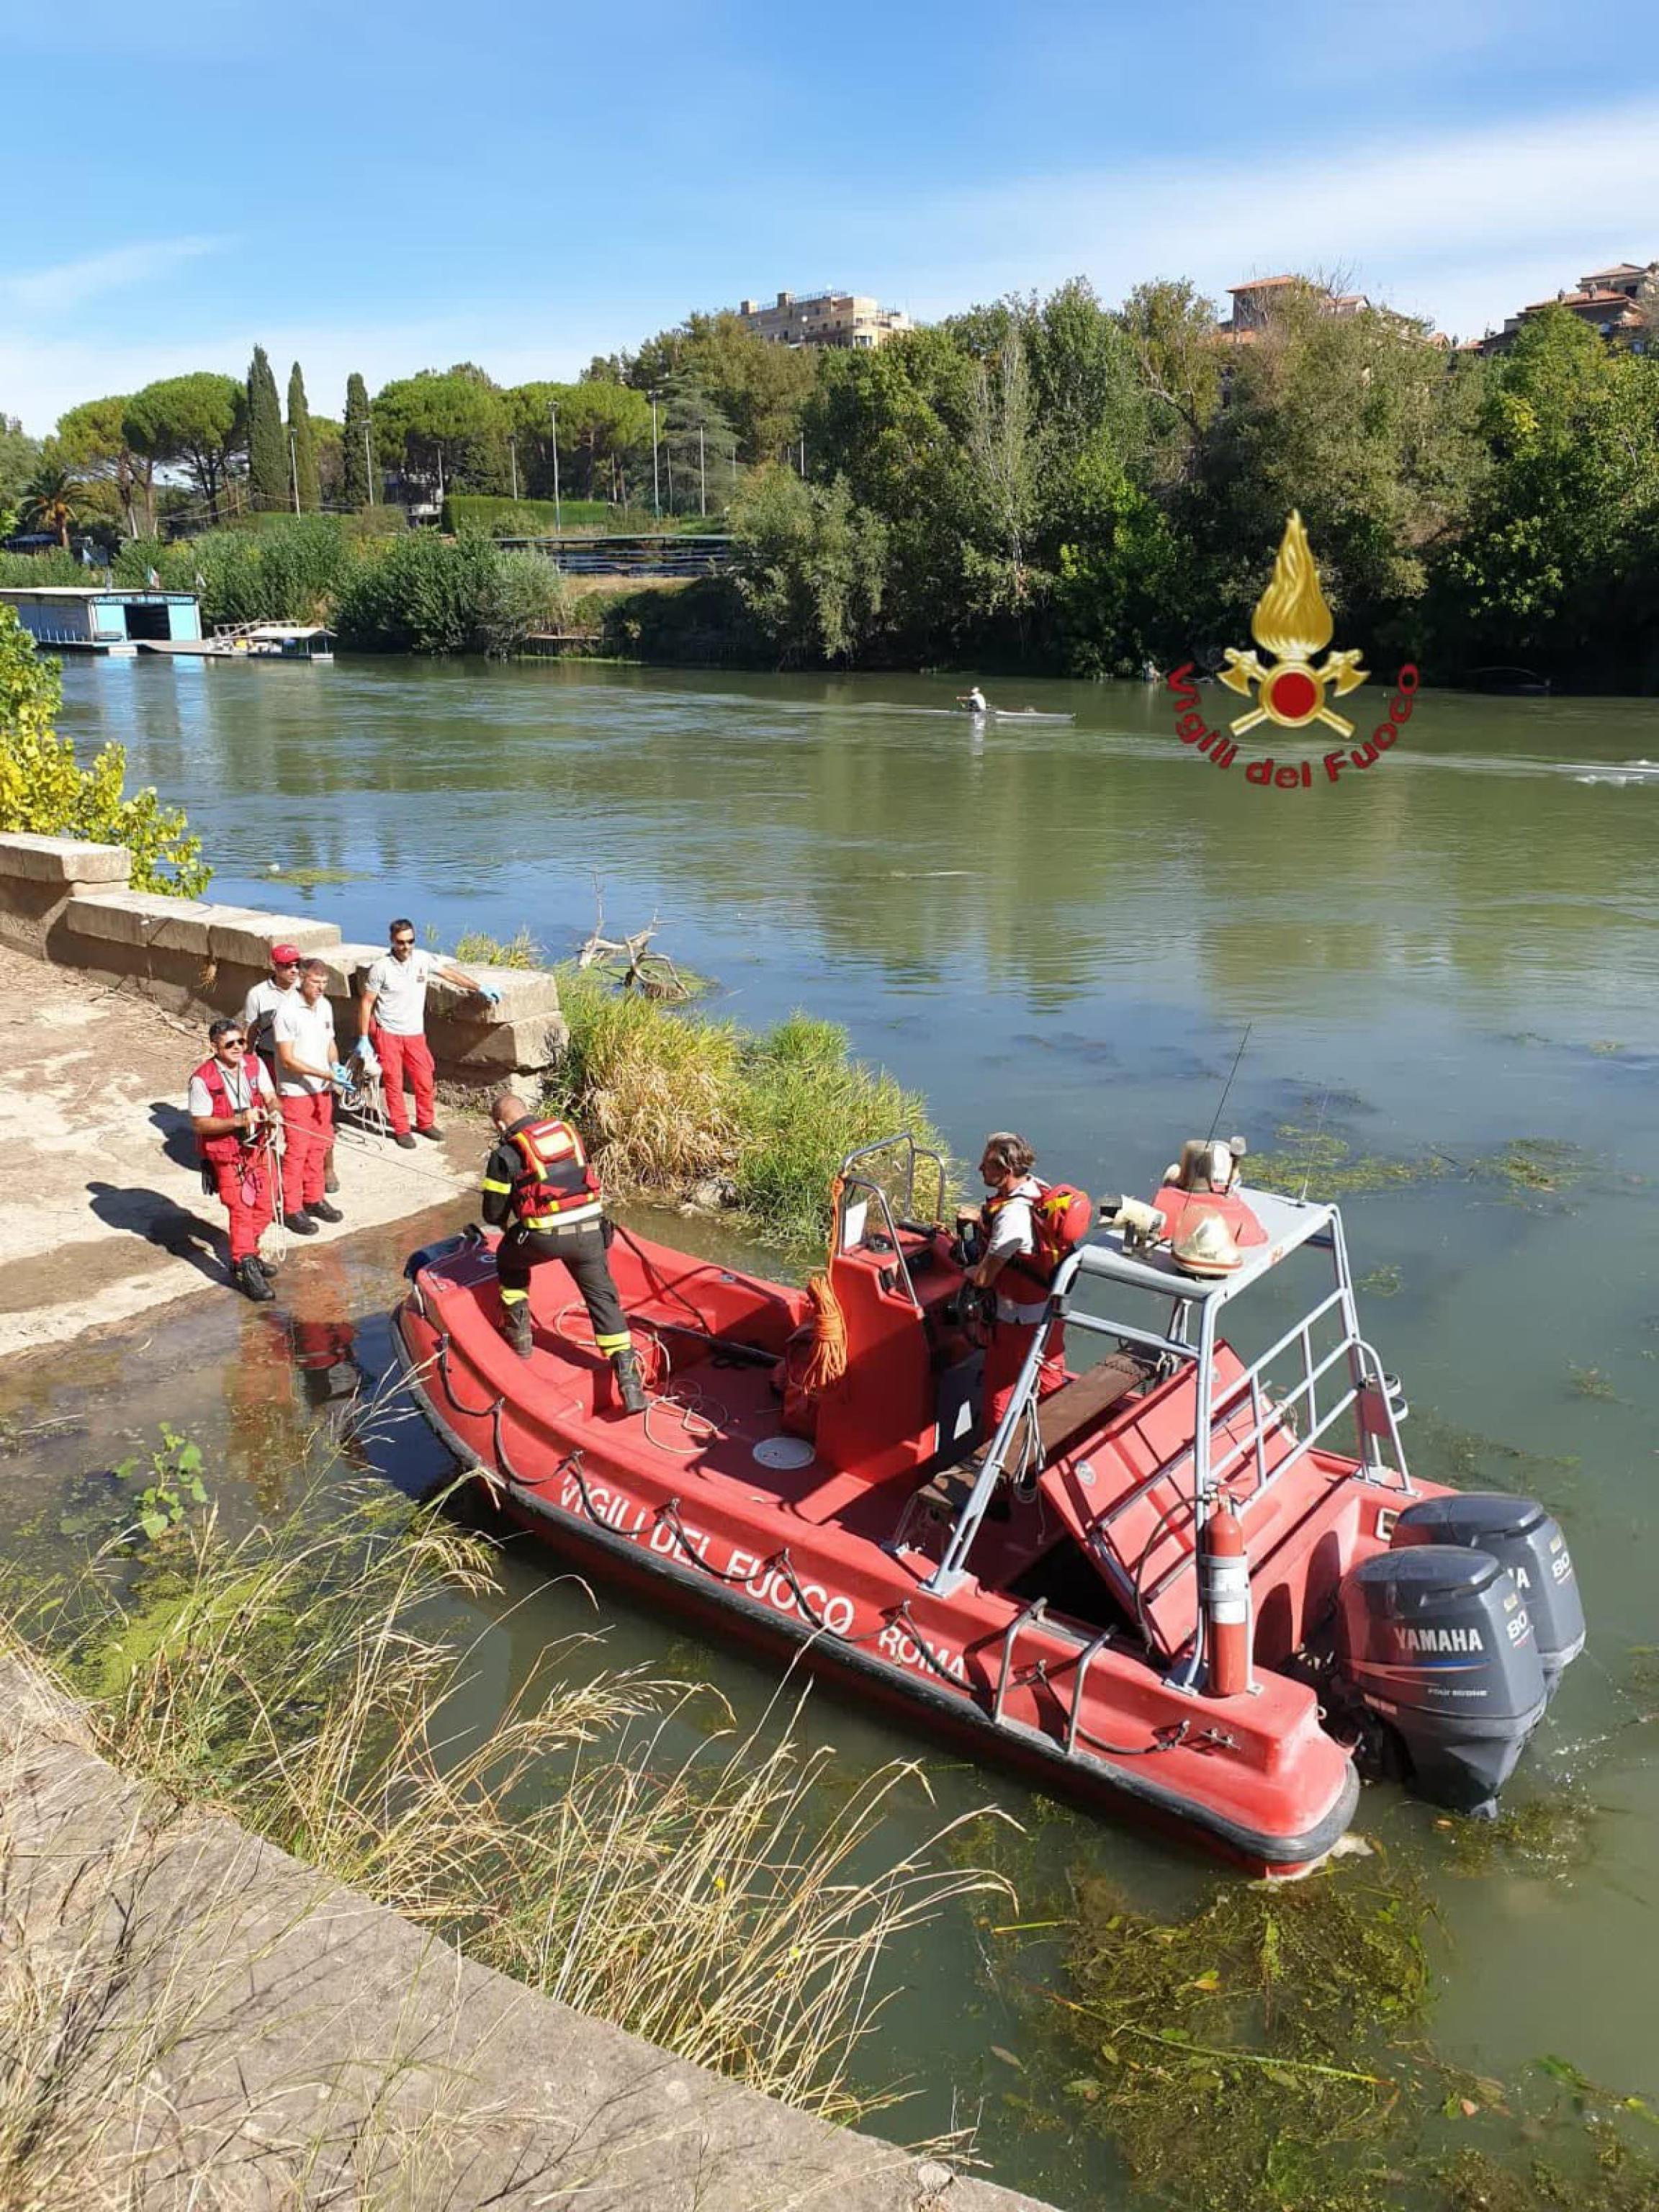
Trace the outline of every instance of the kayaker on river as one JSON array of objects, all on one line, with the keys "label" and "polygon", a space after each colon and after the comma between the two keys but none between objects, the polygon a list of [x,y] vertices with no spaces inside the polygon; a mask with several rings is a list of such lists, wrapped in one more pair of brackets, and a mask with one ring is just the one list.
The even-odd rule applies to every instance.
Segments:
[{"label": "kayaker on river", "polygon": [[966,695],[958,695],[957,703],[964,708],[973,715],[982,716],[990,712],[988,702],[976,682]]}]

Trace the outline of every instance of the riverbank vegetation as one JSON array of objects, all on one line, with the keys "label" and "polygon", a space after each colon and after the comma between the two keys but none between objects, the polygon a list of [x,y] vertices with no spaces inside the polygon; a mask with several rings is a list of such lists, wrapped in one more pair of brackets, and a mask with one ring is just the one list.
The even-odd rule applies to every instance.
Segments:
[{"label": "riverbank vegetation", "polygon": [[87,768],[78,764],[71,743],[55,728],[62,696],[58,663],[40,655],[11,608],[0,605],[0,831],[71,837],[125,845],[132,855],[132,888],[196,897],[204,890],[212,875],[182,811],[161,806],[153,788],[126,792],[125,748],[106,744]]},{"label": "riverbank vegetation", "polygon": [[762,1034],[637,994],[621,992],[592,971],[560,969],[561,1006],[570,1030],[565,1052],[549,1079],[546,1102],[582,1127],[606,1187],[619,1194],[678,1200],[714,1193],[738,1220],[769,1242],[804,1255],[822,1247],[827,1227],[830,1184],[842,1158],[861,1146],[908,1129],[921,1144],[945,1152],[922,1097],[851,1056],[846,1030],[799,1012]]},{"label": "riverbank vegetation", "polygon": [[365,1485],[340,1488],[336,1468],[283,1521],[232,1530],[212,1511],[184,1514],[155,1540],[131,1522],[131,1499],[109,1478],[109,1536],[82,1575],[48,1591],[6,1591],[4,1631],[82,1699],[96,1747],[125,1773],[155,1784],[178,1802],[210,1806],[489,1966],[684,2057],[835,2120],[873,2111],[903,2068],[856,2063],[880,2011],[880,1961],[890,1943],[958,1899],[1006,1885],[950,1862],[951,1830],[896,1852],[885,1831],[895,1796],[926,1791],[919,1769],[906,1763],[843,1784],[827,1750],[801,1752],[781,1718],[742,1735],[714,1692],[606,1664],[600,1637],[556,1643],[491,1727],[465,1722],[480,1615],[501,1601],[490,1542]]},{"label": "riverbank vegetation", "polygon": [[1245,635],[1291,507],[1302,510],[1339,630],[1381,669],[1409,659],[1441,683],[1519,667],[1558,683],[1607,690],[1659,687],[1659,617],[1644,582],[1659,558],[1659,355],[1641,325],[1608,342],[1564,307],[1528,314],[1504,350],[1485,356],[1310,277],[1276,284],[1242,335],[1186,282],[1146,283],[1109,307],[1083,281],[975,308],[869,350],[769,345],[731,314],[698,315],[567,382],[501,386],[475,363],[396,380],[374,398],[353,378],[341,422],[310,413],[296,366],[280,453],[275,378],[257,356],[246,380],[202,373],[71,409],[44,443],[7,434],[10,514],[32,483],[44,541],[194,531],[243,513],[398,504],[467,529],[517,528],[560,488],[569,510],[621,526],[711,519],[732,532],[736,569],[702,593],[696,622],[641,623],[640,653],[805,665],[964,665],[1087,675],[1210,659]]}]

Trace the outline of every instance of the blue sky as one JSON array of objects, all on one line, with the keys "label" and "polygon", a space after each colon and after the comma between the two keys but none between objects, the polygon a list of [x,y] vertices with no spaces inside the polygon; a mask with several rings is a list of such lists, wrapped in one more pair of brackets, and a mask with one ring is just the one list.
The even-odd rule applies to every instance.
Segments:
[{"label": "blue sky", "polygon": [[430,1],[79,0],[73,9],[6,0],[0,24],[13,151],[0,252],[0,408],[40,432],[74,401],[201,365],[242,374],[252,343],[304,364],[313,407],[337,415],[351,368],[371,382],[471,357],[505,381],[564,374],[699,307],[835,283],[931,317],[1001,292],[1086,275],[1109,301],[1142,276],[1189,275],[1213,295],[1249,276],[1317,267],[1466,335],[1607,262],[1659,258],[1659,9],[1626,0],[1376,0],[1364,6],[1269,0],[1252,10],[1199,0],[1046,5],[858,0],[793,10],[770,4],[438,7]]}]

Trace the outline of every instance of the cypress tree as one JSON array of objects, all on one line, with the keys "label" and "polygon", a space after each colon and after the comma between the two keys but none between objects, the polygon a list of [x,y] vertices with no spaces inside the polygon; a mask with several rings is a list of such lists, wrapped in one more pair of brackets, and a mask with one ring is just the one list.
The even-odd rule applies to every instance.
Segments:
[{"label": "cypress tree", "polygon": [[255,346],[246,382],[249,447],[249,495],[253,510],[281,510],[290,504],[289,455],[277,389],[264,347]]},{"label": "cypress tree", "polygon": [[344,505],[354,512],[380,502],[381,493],[379,469],[373,458],[372,415],[365,382],[361,374],[354,373],[349,377],[343,428],[342,495]]},{"label": "cypress tree", "polygon": [[299,508],[307,512],[315,512],[320,505],[318,465],[314,441],[300,364],[293,364],[289,387],[289,434],[292,442],[292,462]]}]

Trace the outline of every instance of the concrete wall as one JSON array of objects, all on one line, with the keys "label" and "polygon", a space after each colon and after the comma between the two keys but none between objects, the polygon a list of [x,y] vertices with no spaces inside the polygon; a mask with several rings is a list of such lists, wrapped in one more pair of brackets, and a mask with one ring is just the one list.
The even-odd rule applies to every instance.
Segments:
[{"label": "concrete wall", "polygon": [[1044,2212],[1034,2200],[953,2172],[945,2163],[811,2118],[520,1986],[235,1826],[120,1776],[91,1750],[79,1711],[16,1654],[0,1656],[0,1856],[11,2007],[33,2006],[8,2054],[15,2104],[29,2096],[40,2133],[24,2181],[86,2138],[63,2182],[64,2201],[123,2203],[133,2212],[266,2212],[372,2203],[419,2212],[580,2207],[582,2212]]},{"label": "concrete wall", "polygon": [[[131,856],[122,847],[13,833],[0,836],[0,942],[25,953],[122,984],[188,1019],[239,1012],[248,988],[268,973],[269,946],[286,940],[331,963],[330,994],[343,1046],[357,1035],[353,997],[357,976],[386,947],[343,942],[338,927],[309,919],[131,890]],[[544,1068],[554,1059],[565,1035],[555,976],[545,971],[474,967],[468,970],[501,993],[496,1008],[440,981],[430,987],[428,1030],[441,1077],[483,1088],[514,1073]]]}]

